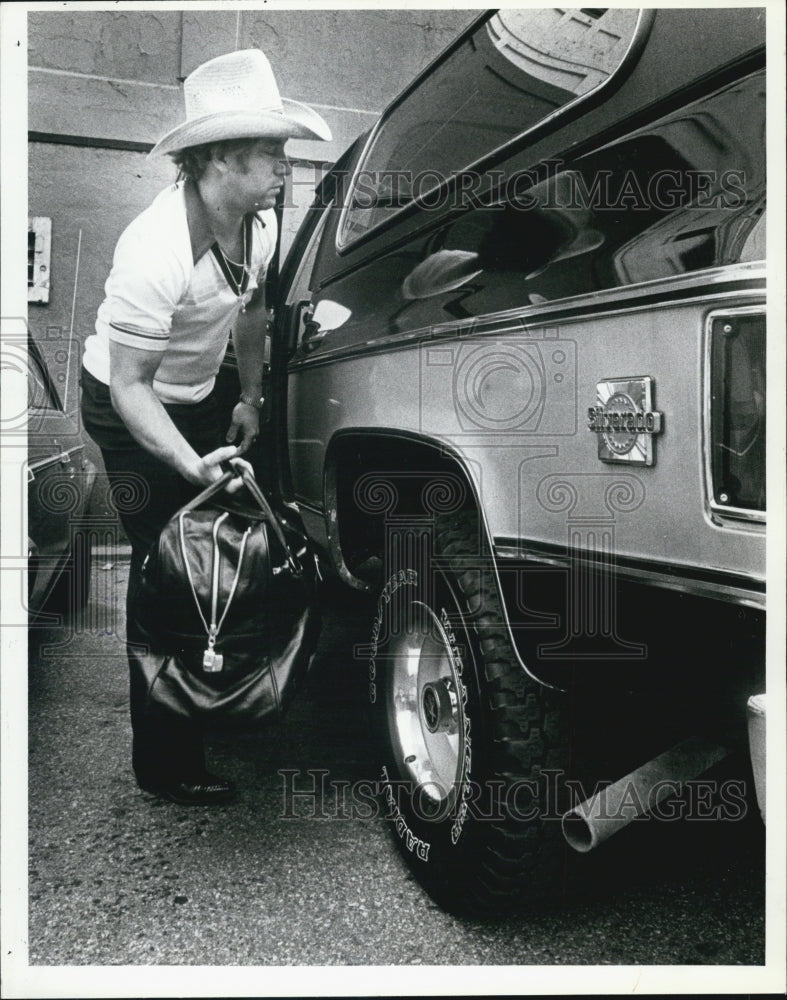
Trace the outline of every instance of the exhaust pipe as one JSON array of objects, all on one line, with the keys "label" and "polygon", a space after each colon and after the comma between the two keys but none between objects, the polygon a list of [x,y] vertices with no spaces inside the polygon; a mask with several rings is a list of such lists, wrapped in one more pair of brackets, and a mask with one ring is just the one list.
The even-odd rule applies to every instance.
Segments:
[{"label": "exhaust pipe", "polygon": [[563,815],[562,822],[563,834],[569,845],[580,853],[587,853],[665,799],[678,793],[683,783],[697,777],[728,755],[728,750],[715,744],[692,738],[677,745],[592,796]]}]

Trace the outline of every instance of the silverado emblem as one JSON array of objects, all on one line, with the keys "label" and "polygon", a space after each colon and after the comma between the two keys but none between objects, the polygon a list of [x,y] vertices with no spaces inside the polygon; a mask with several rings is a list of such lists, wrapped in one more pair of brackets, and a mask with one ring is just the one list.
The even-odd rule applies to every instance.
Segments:
[{"label": "silverado emblem", "polygon": [[597,405],[588,409],[588,428],[597,434],[598,444],[598,458],[605,462],[614,463],[621,462],[651,466],[655,463],[654,436],[663,430],[663,413],[652,410],[653,379],[647,376],[602,381],[597,384]]}]

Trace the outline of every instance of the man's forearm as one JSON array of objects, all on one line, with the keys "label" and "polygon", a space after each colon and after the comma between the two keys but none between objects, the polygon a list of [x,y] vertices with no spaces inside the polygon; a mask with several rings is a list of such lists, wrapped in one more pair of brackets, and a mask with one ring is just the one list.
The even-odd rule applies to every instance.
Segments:
[{"label": "man's forearm", "polygon": [[112,387],[112,399],[113,405],[129,431],[142,447],[176,470],[186,479],[193,482],[200,462],[199,456],[178,430],[150,386],[140,383]]},{"label": "man's forearm", "polygon": [[239,376],[242,393],[252,399],[257,400],[261,397],[267,326],[267,316],[264,299],[260,298],[258,302],[253,303],[244,313],[240,313],[236,322],[233,333],[233,342],[238,365]]}]

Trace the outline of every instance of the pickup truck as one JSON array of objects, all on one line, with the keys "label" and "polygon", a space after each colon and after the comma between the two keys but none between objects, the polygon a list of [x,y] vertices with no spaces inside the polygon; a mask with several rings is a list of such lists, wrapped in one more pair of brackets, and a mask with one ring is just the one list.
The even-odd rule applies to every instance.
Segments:
[{"label": "pickup truck", "polygon": [[[485,12],[399,96],[325,176],[279,276],[271,375],[278,392],[271,419],[291,495],[323,557],[349,587],[379,596],[367,644],[347,668],[365,671],[376,756],[372,766],[397,844],[423,886],[443,905],[458,912],[493,913],[559,892],[567,867],[633,817],[691,805],[678,791],[746,743],[746,703],[764,686],[765,528],[765,9],[558,9]],[[716,816],[735,820],[748,806],[739,793],[714,785]]]}]

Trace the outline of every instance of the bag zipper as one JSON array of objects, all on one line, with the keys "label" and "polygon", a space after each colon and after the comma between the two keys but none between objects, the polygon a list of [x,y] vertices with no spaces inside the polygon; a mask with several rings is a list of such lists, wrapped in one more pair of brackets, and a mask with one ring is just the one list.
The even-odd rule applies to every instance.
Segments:
[{"label": "bag zipper", "polygon": [[240,576],[247,541],[252,529],[247,526],[241,540],[236,571],[221,618],[217,622],[218,610],[218,596],[220,572],[220,556],[218,544],[218,534],[221,524],[230,515],[226,511],[215,520],[212,531],[213,540],[210,625],[206,620],[201,608],[194,584],[185,544],[184,521],[185,511],[179,519],[181,550],[189,582],[197,609],[208,636],[207,647],[203,654],[203,669],[207,672],[220,672],[223,667],[223,654],[216,653],[215,646],[219,632],[228,612],[236,591]]},{"label": "bag zipper", "polygon": [[211,617],[208,632],[208,644],[203,656],[203,668],[208,671],[217,672],[223,668],[223,655],[215,653],[215,645],[219,627],[216,621],[217,613],[219,578],[219,567],[220,559],[218,547],[218,530],[224,519],[228,516],[226,512],[217,518],[214,523],[212,532],[213,538],[212,568],[211,607]]}]

